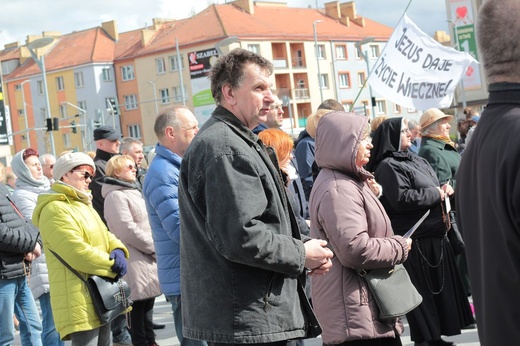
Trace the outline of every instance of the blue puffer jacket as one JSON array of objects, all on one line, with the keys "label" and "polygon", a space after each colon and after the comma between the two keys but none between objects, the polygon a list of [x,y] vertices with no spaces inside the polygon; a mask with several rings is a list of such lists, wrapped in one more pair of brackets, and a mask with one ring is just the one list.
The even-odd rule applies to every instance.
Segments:
[{"label": "blue puffer jacket", "polygon": [[148,169],[143,186],[143,193],[149,217],[156,254],[159,279],[161,290],[166,296],[173,295],[180,295],[180,227],[178,197],[178,182],[181,157],[158,143],[155,148],[156,155]]}]

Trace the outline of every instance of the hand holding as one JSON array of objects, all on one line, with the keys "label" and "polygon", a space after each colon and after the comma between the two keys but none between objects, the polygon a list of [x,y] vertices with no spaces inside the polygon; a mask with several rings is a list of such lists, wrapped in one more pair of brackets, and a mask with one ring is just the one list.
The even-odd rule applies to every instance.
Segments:
[{"label": "hand holding", "polygon": [[407,238],[406,241],[407,246],[407,250],[410,251],[412,246],[412,242],[413,242],[411,238]]},{"label": "hand holding", "polygon": [[34,251],[32,251],[35,256],[35,258],[39,257],[41,255],[42,251],[41,245],[37,242],[33,250]]},{"label": "hand holding", "polygon": [[127,272],[127,262],[123,250],[119,249],[114,249],[110,254],[109,258],[114,260],[114,264],[112,265],[111,270],[116,273],[120,276],[124,276]]},{"label": "hand holding", "polygon": [[441,189],[445,192],[446,195],[451,196],[453,195],[454,191],[453,187],[447,183],[443,185],[442,185]]},{"label": "hand holding", "polygon": [[333,252],[327,247],[327,242],[323,240],[317,239],[312,239],[304,243],[306,260],[305,261],[305,267],[312,270],[312,271],[316,270],[318,274],[318,272],[324,271],[323,273],[327,272],[331,268],[332,264],[330,260],[333,256]]},{"label": "hand holding", "polygon": [[445,193],[444,190],[439,187],[437,187],[438,190],[440,194],[441,200],[442,201],[444,201],[445,197]]}]

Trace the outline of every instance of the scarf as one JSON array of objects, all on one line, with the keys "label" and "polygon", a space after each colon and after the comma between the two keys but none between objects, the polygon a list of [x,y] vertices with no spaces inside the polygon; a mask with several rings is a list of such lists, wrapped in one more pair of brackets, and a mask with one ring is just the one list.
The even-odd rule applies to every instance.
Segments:
[{"label": "scarf", "polygon": [[430,134],[425,134],[427,135],[423,135],[423,137],[427,137],[441,141],[446,143],[453,147],[455,150],[455,145],[453,141],[448,137],[447,136]]}]

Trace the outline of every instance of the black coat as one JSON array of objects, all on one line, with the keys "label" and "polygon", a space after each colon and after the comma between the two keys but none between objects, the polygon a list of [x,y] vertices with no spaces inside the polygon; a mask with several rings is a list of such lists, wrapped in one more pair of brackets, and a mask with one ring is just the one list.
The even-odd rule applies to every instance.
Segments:
[{"label": "black coat", "polygon": [[19,211],[16,210],[10,198],[10,193],[4,185],[0,183],[0,279],[10,279],[24,276],[24,258],[25,254],[33,251],[39,238],[39,234],[38,230],[25,220]]}]

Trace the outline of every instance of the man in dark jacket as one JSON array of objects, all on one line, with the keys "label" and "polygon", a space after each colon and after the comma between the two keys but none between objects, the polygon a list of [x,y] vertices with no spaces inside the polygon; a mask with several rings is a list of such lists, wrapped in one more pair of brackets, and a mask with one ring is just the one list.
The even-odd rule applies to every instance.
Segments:
[{"label": "man in dark jacket", "polygon": [[106,164],[112,156],[119,154],[121,134],[112,127],[110,126],[102,126],[94,130],[94,139],[96,146],[96,154],[94,158],[94,162],[96,166],[95,177],[91,182],[89,187],[92,192],[93,200],[93,207],[98,213],[105,224],[107,223],[104,217],[104,199],[101,193]]},{"label": "man in dark jacket", "polygon": [[[304,315],[302,308],[303,297],[298,295],[298,278],[306,268],[322,274],[330,270],[332,253],[326,246],[326,242],[307,238],[301,239],[296,221],[288,202],[285,188],[278,171],[255,134],[251,130],[265,119],[273,100],[270,88],[270,76],[273,70],[272,64],[264,58],[244,49],[236,49],[217,60],[210,73],[212,94],[218,105],[209,119],[194,138],[184,156],[181,164],[179,184],[179,195],[181,222],[181,293],[183,309],[183,337],[207,341],[216,344],[270,344],[307,336],[308,318],[315,315]],[[211,290],[203,285],[211,282]]]},{"label": "man in dark jacket", "polygon": [[[97,148],[94,162],[96,167],[95,176],[89,186],[93,196],[92,204],[94,208],[100,216],[104,223],[107,224],[104,215],[104,198],[101,193],[106,165],[109,159],[115,155],[119,154],[122,135],[111,126],[104,125],[94,130],[94,140]],[[113,336],[114,345],[132,345],[131,337],[126,325],[126,319],[123,314],[114,320],[111,327]]]},{"label": "man in dark jacket", "polygon": [[32,345],[42,345],[41,337],[42,326],[37,307],[26,279],[30,272],[30,262],[41,255],[41,242],[37,231],[31,224],[26,221],[10,199],[10,194],[4,185],[0,183],[0,312],[0,345],[10,345],[14,340],[14,326],[13,315],[17,306],[16,312],[25,314],[19,318],[26,321],[27,325],[26,333],[30,338]]},{"label": "man in dark jacket", "polygon": [[466,252],[480,341],[483,346],[517,344],[520,339],[520,330],[518,326],[518,308],[520,304],[520,188],[519,170],[520,146],[519,141],[520,123],[520,46],[516,43],[520,37],[520,2],[516,0],[486,0],[480,8],[476,28],[481,62],[484,67],[489,93],[489,99],[470,142],[466,147],[458,170],[455,197],[458,210],[457,216],[466,242]]}]

